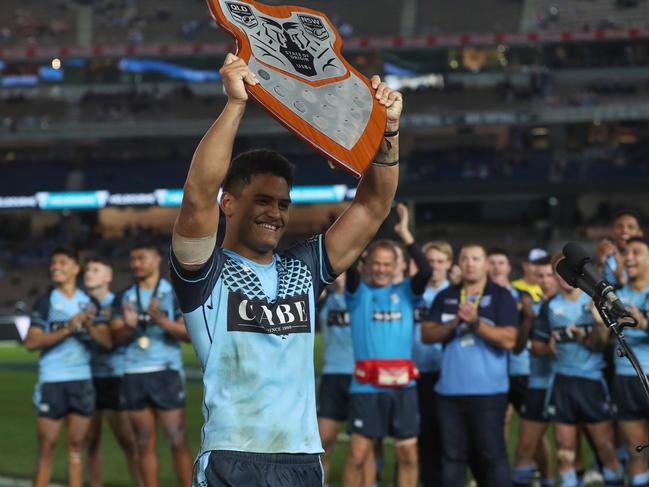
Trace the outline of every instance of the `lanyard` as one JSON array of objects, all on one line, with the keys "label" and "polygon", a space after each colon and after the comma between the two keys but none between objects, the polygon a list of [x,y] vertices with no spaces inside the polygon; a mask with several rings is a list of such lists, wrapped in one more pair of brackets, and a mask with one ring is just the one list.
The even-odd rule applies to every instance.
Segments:
[{"label": "lanyard", "polygon": [[[142,324],[143,328],[147,328],[146,327],[150,318],[147,312],[143,309],[140,292],[140,287],[138,282],[135,283],[136,291],[136,295],[138,316]],[[159,277],[152,293],[151,298],[152,299],[156,297],[161,280]],[[143,315],[147,317],[144,319],[140,319]]]},{"label": "lanyard", "polygon": [[[465,287],[462,287],[460,294],[460,303],[466,303],[467,301],[467,292]],[[476,296],[474,300],[470,301],[471,304],[475,304],[476,307],[478,307],[480,303],[484,290],[482,290]]]}]

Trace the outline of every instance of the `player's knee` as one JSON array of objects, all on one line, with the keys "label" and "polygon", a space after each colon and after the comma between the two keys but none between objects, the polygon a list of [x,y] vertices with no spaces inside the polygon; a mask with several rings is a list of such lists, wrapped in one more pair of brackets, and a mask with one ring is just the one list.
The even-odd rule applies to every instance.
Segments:
[{"label": "player's knee", "polygon": [[573,465],[576,457],[576,453],[574,449],[565,447],[560,447],[557,451],[557,459],[560,465]]},{"label": "player's knee", "polygon": [[78,465],[82,463],[82,456],[81,451],[77,450],[73,451],[74,450],[69,450],[68,452],[68,456],[69,464],[72,465]]},{"label": "player's knee", "polygon": [[39,455],[43,457],[49,457],[53,456],[55,451],[57,442],[56,439],[44,437],[41,437],[39,444]]},{"label": "player's knee", "polygon": [[186,444],[186,437],[184,428],[181,426],[177,426],[179,427],[170,428],[167,432],[168,439],[172,448],[183,448]]},{"label": "player's knee", "polygon": [[348,462],[354,467],[359,469],[363,467],[367,458],[369,453],[369,449],[357,447],[358,448],[350,448],[348,454]]},{"label": "player's knee", "polygon": [[396,445],[397,458],[399,465],[407,467],[417,465],[418,461],[417,438],[412,438],[410,439],[402,440],[397,442]]}]

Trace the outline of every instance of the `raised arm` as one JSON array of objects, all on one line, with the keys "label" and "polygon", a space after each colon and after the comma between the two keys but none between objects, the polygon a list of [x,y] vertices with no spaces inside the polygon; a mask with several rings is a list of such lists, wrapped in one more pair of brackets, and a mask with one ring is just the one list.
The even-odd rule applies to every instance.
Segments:
[{"label": "raised arm", "polygon": [[[243,60],[229,53],[226,57],[220,73],[228,99],[225,107],[220,115],[201,140],[194,154],[184,186],[184,195],[180,211],[175,223],[172,244],[174,251],[181,265],[190,270],[201,267],[208,259],[213,248],[217,229],[219,212],[217,202],[218,191],[226,175],[231,159],[234,140],[244,113],[248,97],[244,84],[256,85],[258,81]],[[201,243],[195,239],[208,239]]]},{"label": "raised arm", "polygon": [[400,93],[389,89],[377,76],[373,76],[371,82],[379,102],[387,108],[386,135],[383,140],[375,161],[366,170],[357,188],[356,196],[351,204],[328,230],[325,239],[326,250],[334,273],[338,274],[352,265],[373,237],[381,224],[387,216],[397,188],[398,177],[399,144],[398,139],[399,121],[402,109],[402,97]]}]

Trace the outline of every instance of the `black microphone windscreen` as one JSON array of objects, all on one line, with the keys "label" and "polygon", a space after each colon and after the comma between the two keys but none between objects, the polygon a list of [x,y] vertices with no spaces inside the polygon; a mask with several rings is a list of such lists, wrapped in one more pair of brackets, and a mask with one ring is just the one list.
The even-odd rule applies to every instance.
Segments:
[{"label": "black microphone windscreen", "polygon": [[563,250],[563,254],[568,264],[576,271],[580,273],[585,262],[589,262],[591,258],[584,248],[580,245],[574,242],[569,242],[564,246]]},{"label": "black microphone windscreen", "polygon": [[566,258],[559,260],[556,266],[556,271],[567,283],[573,287],[577,287],[577,274],[570,264],[568,262]]}]

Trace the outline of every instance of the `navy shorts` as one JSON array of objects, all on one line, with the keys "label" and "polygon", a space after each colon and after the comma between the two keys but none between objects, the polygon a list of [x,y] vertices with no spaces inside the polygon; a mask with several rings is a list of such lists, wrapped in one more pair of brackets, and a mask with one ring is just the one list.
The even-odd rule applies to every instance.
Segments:
[{"label": "navy shorts", "polygon": [[547,393],[547,389],[540,389],[528,388],[525,393],[524,400],[520,408],[519,413],[521,418],[530,421],[546,423],[549,421],[545,409],[545,402]]},{"label": "navy shorts", "polygon": [[616,406],[616,419],[623,421],[629,421],[644,420],[649,418],[649,408],[640,380],[637,376],[627,376],[617,375],[614,377],[613,392],[613,401]]},{"label": "navy shorts", "polygon": [[193,474],[192,487],[323,487],[323,472],[319,454],[274,454],[254,453],[220,450],[205,452],[195,461]]},{"label": "navy shorts", "polygon": [[95,377],[93,380],[96,398],[95,406],[96,410],[112,410],[119,411],[124,409],[124,405],[123,382],[122,377]]},{"label": "navy shorts", "polygon": [[612,419],[610,399],[605,382],[601,380],[595,380],[577,377],[572,377],[556,374],[547,410],[548,419],[553,422],[568,424],[576,424],[580,422],[589,423],[596,423]]},{"label": "navy shorts", "polygon": [[184,407],[186,395],[184,381],[179,372],[171,369],[145,373],[125,374],[123,380],[123,387],[125,402],[125,409],[132,410],[139,410],[151,407],[163,410],[169,410]]},{"label": "navy shorts", "polygon": [[91,380],[77,380],[79,381],[48,382],[37,384],[33,399],[37,416],[46,417],[52,419],[60,419],[70,414],[77,414],[83,416],[92,416],[95,408],[95,391]]},{"label": "navy shorts", "polygon": [[318,417],[326,418],[338,421],[346,421],[349,415],[350,399],[349,389],[352,376],[351,374],[323,374],[320,380],[318,398],[318,408],[317,413]]},{"label": "navy shorts", "polygon": [[351,402],[350,415],[348,426],[350,433],[356,433],[369,438],[380,438],[389,436],[398,439],[404,439],[417,437],[419,433],[419,409],[417,391],[415,387],[393,389],[380,393],[351,393]]},{"label": "navy shorts", "polygon": [[524,402],[526,389],[527,391],[528,376],[510,376],[509,380],[508,403],[512,404],[516,411],[520,414],[521,408]]}]

